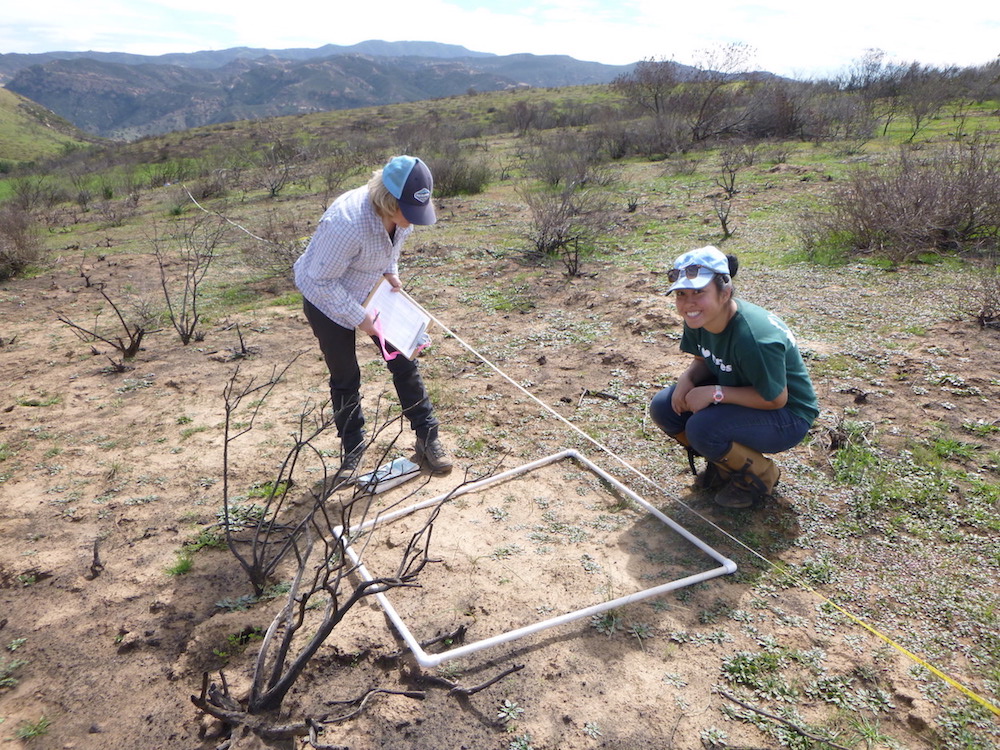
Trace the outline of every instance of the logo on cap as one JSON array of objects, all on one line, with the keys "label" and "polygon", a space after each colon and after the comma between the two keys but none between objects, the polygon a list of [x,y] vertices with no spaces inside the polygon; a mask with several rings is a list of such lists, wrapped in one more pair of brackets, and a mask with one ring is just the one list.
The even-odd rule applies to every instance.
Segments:
[{"label": "logo on cap", "polygon": [[426,203],[430,199],[431,195],[431,190],[425,187],[413,194],[413,198],[422,203]]}]

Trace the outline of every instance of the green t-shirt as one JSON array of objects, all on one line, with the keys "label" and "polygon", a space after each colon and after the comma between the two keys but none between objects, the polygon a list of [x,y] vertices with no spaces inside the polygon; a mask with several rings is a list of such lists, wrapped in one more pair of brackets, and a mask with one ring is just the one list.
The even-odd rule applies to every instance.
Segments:
[{"label": "green t-shirt", "polygon": [[722,386],[751,386],[766,400],[774,400],[787,386],[788,392],[787,408],[812,423],[819,414],[817,398],[794,336],[788,327],[779,317],[759,306],[737,299],[737,312],[720,334],[714,334],[704,329],[693,329],[685,326],[680,345],[682,351],[701,357]]}]

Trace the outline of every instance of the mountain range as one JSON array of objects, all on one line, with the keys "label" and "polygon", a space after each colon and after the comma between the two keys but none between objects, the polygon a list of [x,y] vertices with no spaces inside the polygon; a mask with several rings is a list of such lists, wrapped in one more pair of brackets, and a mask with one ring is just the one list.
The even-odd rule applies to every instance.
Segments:
[{"label": "mountain range", "polygon": [[0,80],[6,88],[45,107],[90,134],[124,140],[223,122],[431,99],[477,91],[501,90],[516,87],[553,87],[607,83],[633,68],[582,61],[567,56],[520,54],[503,56],[471,51],[464,47],[430,42],[388,42],[373,40],[350,46],[326,45],[318,48],[276,50],[245,48],[149,56],[110,52],[54,52],[34,54],[0,54]]}]

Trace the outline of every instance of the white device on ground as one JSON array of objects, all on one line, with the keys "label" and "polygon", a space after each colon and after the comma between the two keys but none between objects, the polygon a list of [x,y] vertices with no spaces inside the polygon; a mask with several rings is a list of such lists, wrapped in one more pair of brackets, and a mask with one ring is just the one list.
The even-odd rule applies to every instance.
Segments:
[{"label": "white device on ground", "polygon": [[355,482],[358,487],[370,491],[375,494],[388,490],[414,478],[420,473],[419,465],[404,457],[400,457],[384,464],[371,472],[358,476]]}]

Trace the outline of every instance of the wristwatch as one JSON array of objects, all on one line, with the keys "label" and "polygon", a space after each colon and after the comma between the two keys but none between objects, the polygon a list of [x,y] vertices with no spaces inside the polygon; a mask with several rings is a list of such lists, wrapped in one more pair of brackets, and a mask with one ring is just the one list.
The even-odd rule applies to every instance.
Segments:
[{"label": "wristwatch", "polygon": [[721,385],[716,385],[713,400],[714,403],[717,404],[721,403],[724,399],[724,393],[723,389]]}]

